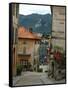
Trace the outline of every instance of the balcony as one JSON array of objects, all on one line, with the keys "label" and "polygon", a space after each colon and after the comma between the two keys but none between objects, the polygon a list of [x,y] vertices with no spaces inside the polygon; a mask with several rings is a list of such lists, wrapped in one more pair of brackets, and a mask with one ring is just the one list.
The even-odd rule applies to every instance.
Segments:
[{"label": "balcony", "polygon": [[18,51],[18,55],[29,56],[32,54],[29,52],[24,52]]}]

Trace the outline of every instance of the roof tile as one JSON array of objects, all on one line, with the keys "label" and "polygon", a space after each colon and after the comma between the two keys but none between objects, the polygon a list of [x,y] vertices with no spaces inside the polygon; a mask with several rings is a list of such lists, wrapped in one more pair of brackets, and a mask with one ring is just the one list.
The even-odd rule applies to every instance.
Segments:
[{"label": "roof tile", "polygon": [[24,38],[31,39],[38,39],[36,40],[42,39],[40,37],[34,34],[28,30],[24,27],[19,27],[18,32],[18,38],[22,38],[26,39]]}]

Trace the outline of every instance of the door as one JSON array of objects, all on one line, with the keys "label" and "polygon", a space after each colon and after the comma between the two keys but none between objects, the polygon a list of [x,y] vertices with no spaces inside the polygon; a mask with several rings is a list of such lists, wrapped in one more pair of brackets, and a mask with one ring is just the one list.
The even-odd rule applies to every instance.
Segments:
[{"label": "door", "polygon": [[25,71],[29,70],[28,69],[28,60],[21,60],[20,62],[22,66],[22,70]]}]

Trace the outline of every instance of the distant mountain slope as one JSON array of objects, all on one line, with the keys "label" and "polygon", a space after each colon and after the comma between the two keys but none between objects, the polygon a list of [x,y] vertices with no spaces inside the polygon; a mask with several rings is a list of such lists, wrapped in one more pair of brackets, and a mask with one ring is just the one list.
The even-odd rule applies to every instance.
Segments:
[{"label": "distant mountain slope", "polygon": [[51,32],[51,15],[49,14],[42,15],[38,14],[29,14],[31,15],[25,15],[27,16],[22,15],[19,15],[19,25],[21,26],[25,26],[27,28],[32,27],[33,28],[33,32],[43,33],[42,34],[44,33],[46,36],[46,34],[50,34]]}]

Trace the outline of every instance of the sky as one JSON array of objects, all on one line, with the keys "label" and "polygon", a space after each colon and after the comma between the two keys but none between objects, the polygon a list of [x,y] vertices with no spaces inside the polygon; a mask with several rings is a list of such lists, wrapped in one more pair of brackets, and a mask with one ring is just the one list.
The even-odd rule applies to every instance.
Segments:
[{"label": "sky", "polygon": [[20,4],[19,7],[19,14],[26,15],[28,15],[34,13],[41,14],[45,14],[50,13],[51,14],[50,6],[46,6],[34,5],[28,5]]}]

